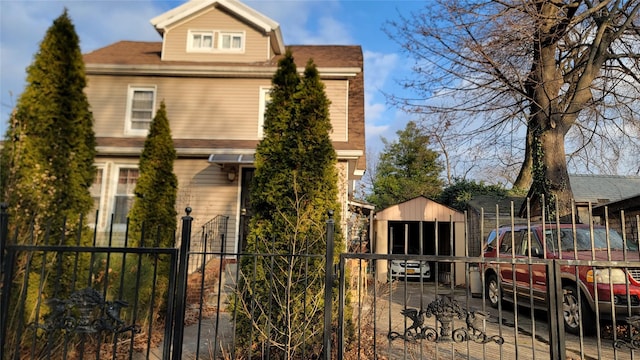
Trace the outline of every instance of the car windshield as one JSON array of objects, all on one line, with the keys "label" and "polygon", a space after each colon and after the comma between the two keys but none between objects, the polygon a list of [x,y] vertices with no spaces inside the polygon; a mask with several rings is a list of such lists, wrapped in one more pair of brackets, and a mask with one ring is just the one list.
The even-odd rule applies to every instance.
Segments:
[{"label": "car windshield", "polygon": [[[575,236],[572,228],[562,228],[560,231],[560,240],[562,251],[573,251],[575,246],[577,251],[592,250],[592,242],[590,228],[576,228]],[[613,250],[623,250],[625,242],[619,233],[611,229],[607,239],[607,233],[605,228],[593,228],[593,245],[595,249],[605,249],[609,248]],[[550,249],[556,249],[558,242],[558,234],[557,229],[547,229],[545,234],[547,245]],[[637,244],[626,240],[626,246],[627,250],[638,250]]]}]

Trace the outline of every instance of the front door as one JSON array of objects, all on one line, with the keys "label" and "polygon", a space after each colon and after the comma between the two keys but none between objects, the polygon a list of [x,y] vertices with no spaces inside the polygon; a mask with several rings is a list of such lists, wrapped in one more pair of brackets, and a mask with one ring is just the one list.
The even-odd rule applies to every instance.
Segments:
[{"label": "front door", "polygon": [[239,251],[244,252],[246,248],[246,241],[249,231],[249,226],[253,213],[251,203],[250,189],[254,174],[255,168],[242,168],[241,177],[241,191],[240,204],[241,208],[240,217],[240,237]]}]

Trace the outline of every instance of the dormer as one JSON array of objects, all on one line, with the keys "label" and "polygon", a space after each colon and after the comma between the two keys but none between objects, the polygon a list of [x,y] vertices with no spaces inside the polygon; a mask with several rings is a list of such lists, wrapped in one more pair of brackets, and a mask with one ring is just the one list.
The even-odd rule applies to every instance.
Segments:
[{"label": "dormer", "polygon": [[236,0],[190,0],[180,6],[152,19],[151,23],[163,38],[161,61],[218,62],[241,63],[255,63],[266,62],[275,56],[285,53],[285,49],[279,24]]}]

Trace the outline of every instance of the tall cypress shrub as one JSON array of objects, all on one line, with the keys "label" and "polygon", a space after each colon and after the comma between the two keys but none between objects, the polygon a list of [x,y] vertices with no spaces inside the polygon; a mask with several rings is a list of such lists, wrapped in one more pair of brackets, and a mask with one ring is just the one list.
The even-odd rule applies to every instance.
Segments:
[{"label": "tall cypress shrub", "polygon": [[[174,247],[177,224],[177,213],[175,208],[177,193],[178,180],[173,171],[174,162],[177,157],[172,138],[164,100],[160,106],[151,124],[139,162],[139,176],[134,191],[136,196],[132,208],[129,213],[130,224],[129,238],[132,246]],[[145,258],[141,271],[145,281],[141,281],[140,288],[128,289],[136,292],[144,305],[150,299],[154,288],[161,294],[156,294],[157,301],[154,312],[164,308],[166,304],[161,300],[166,298],[166,292],[168,288],[170,263],[168,258],[159,257],[158,259],[152,258]],[[158,264],[158,271],[154,280],[151,276],[152,271],[144,271]]]},{"label": "tall cypress shrub", "polygon": [[175,207],[176,202],[178,181],[173,169],[174,162],[177,157],[173,142],[165,105],[163,100],[151,124],[139,162],[139,176],[134,191],[136,196],[132,208],[129,213],[131,234],[139,234],[130,238],[133,245],[140,245],[143,228],[146,246],[175,247],[175,234],[177,226],[177,213]]},{"label": "tall cypress shrub", "polygon": [[[94,203],[89,190],[95,176],[94,162],[96,141],[93,129],[93,117],[84,89],[86,85],[85,70],[77,34],[66,9],[47,31],[32,64],[27,68],[27,86],[19,98],[8,128],[2,153],[2,199],[8,203],[12,227],[17,227],[19,235],[26,235],[31,224],[35,230],[33,239],[20,239],[41,244],[44,230],[52,222],[58,226],[66,219],[67,227],[72,228],[78,223],[80,215],[86,215]],[[73,243],[77,240],[70,237],[66,243]],[[50,237],[52,241],[59,242],[59,238]]]},{"label": "tall cypress shrub", "polygon": [[[65,9],[46,32],[32,63],[27,69],[27,84],[11,116],[1,155],[1,197],[8,204],[10,234],[17,234],[17,243],[41,245],[85,245],[91,243],[92,235],[81,224],[82,217],[92,208],[93,202],[89,189],[95,177],[94,159],[96,142],[93,130],[93,118],[84,89],[86,85],[85,69],[75,28]],[[30,257],[23,253],[16,263],[20,268],[14,269],[15,273],[28,279],[25,298],[19,302],[14,295],[11,303],[18,308],[10,310],[6,333],[11,335],[6,339],[5,350],[19,352],[21,344],[15,343],[20,323],[17,309],[22,307],[26,323],[45,320],[49,311],[46,299],[67,297],[70,292],[87,283],[89,265],[88,255],[75,258],[43,252]],[[56,343],[59,333],[51,333],[47,343]],[[24,283],[14,284],[14,289],[19,289]],[[23,341],[32,335],[22,334]]]},{"label": "tall cypress shrub", "polygon": [[[311,358],[322,353],[324,290],[324,274],[326,243],[326,225],[328,210],[335,210],[336,223],[340,223],[337,182],[337,157],[330,138],[329,102],[315,66],[311,60],[307,64],[303,78],[298,74],[292,53],[288,52],[280,62],[272,81],[271,101],[265,111],[264,138],[258,145],[256,155],[256,168],[251,193],[255,214],[251,221],[247,247],[247,252],[277,254],[271,257],[243,258],[240,265],[241,275],[239,291],[231,305],[233,309],[239,311],[237,333],[240,340],[239,347],[243,350],[269,349],[269,358]],[[337,251],[345,246],[339,228],[335,234]]]}]

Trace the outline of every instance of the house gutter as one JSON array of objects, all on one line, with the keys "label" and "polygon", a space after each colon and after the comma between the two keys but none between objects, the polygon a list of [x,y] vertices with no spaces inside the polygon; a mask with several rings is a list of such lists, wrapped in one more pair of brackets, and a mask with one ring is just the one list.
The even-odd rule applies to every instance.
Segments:
[{"label": "house gutter", "polygon": [[[270,66],[266,67],[252,66],[195,66],[173,65],[138,65],[98,64],[86,64],[86,74],[95,75],[145,75],[195,77],[232,77],[236,78],[249,77],[253,78],[257,77],[272,78],[278,67]],[[317,67],[322,78],[348,78],[353,77],[361,72],[361,68],[355,67],[333,68],[335,67]]]}]

